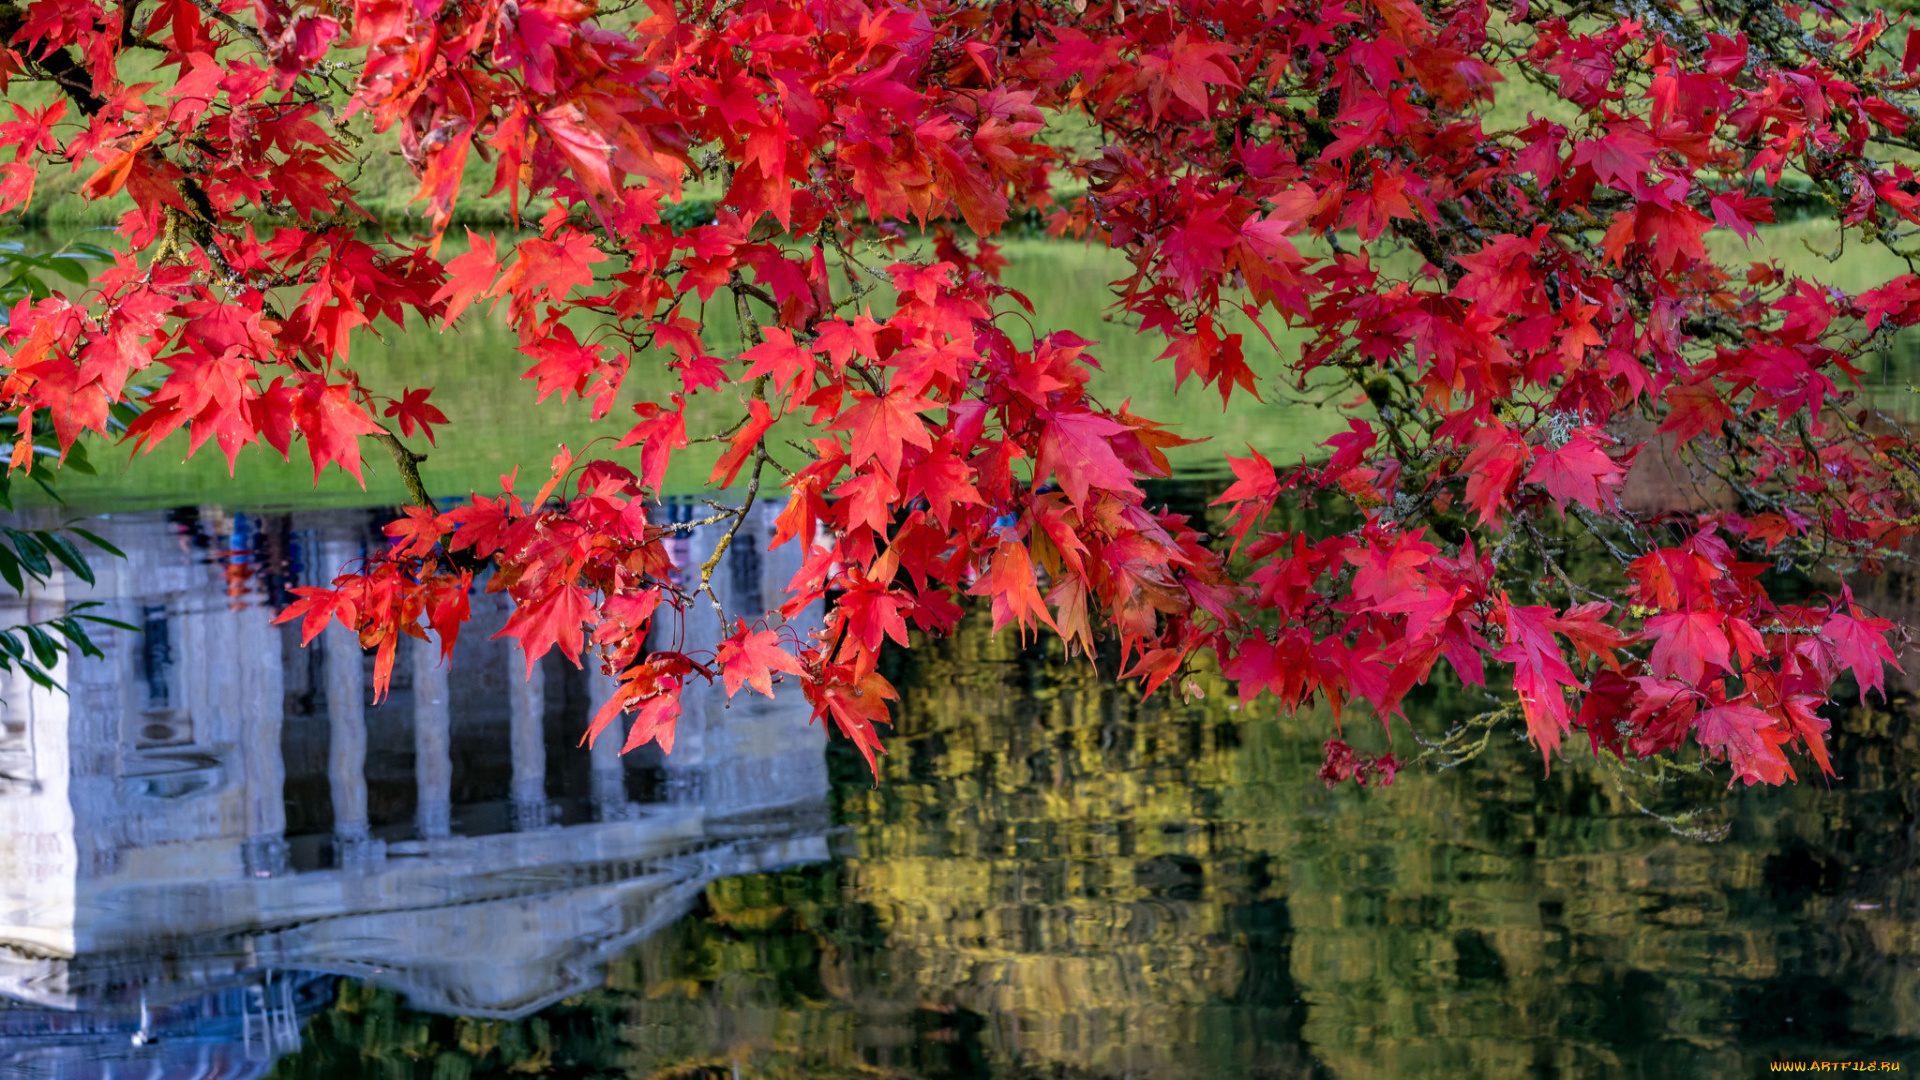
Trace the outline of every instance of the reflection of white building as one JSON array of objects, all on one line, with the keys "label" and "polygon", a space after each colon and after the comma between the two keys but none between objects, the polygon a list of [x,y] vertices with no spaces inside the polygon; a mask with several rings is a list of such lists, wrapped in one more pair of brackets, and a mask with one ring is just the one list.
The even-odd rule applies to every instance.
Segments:
[{"label": "reflection of white building", "polygon": [[[276,570],[320,579],[380,538],[365,515],[302,515],[265,522],[205,513],[187,518],[140,514],[89,523],[130,556],[96,559],[97,588],[66,578],[33,599],[30,615],[45,618],[66,602],[95,598],[144,633],[99,630],[105,660],[73,660],[61,673],[71,696],[36,690],[16,675],[0,708],[0,995],[42,1007],[90,1012],[151,1008],[261,981],[273,970],[348,973],[406,991],[416,1006],[479,1015],[518,1016],[596,983],[598,964],[678,916],[711,879],[825,856],[825,737],[797,695],[726,699],[718,689],[689,691],[674,754],[616,754],[622,739],[612,731],[590,753],[576,742],[609,682],[550,655],[527,683],[505,642],[489,639],[506,617],[493,596],[475,592],[476,619],[460,637],[450,668],[436,664],[437,649],[402,650],[389,700],[368,702],[369,658],[337,627],[302,650],[294,626],[274,627],[258,581]],[[781,593],[797,555],[762,551],[776,507],[756,511],[715,583],[730,610]],[[682,638],[690,650],[718,641],[718,619],[704,602],[691,609]],[[681,543],[694,566],[712,550],[713,530]],[[13,1036],[0,1020],[0,1072]]]}]

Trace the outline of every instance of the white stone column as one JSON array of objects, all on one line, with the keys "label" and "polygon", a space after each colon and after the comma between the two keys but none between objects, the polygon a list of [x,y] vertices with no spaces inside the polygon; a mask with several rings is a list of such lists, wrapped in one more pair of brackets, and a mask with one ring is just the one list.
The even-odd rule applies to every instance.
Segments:
[{"label": "white stone column", "polygon": [[[366,691],[361,648],[356,633],[335,620],[323,632],[330,739],[328,778],[334,817],[334,841],[337,866],[363,865],[377,859],[379,850],[370,837],[365,763],[367,743],[365,719]],[[331,543],[324,545],[321,572],[329,577],[358,555],[358,545]]]},{"label": "white stone column", "polygon": [[[621,820],[631,816],[626,793],[624,765],[620,753],[625,739],[626,725],[624,715],[610,723],[594,742],[591,749],[591,797],[598,820]],[[618,681],[601,671],[595,661],[589,660],[591,667],[589,673],[588,716],[589,722],[612,697]]]},{"label": "white stone column", "polygon": [[288,847],[285,841],[285,767],[281,742],[285,696],[281,630],[270,625],[273,612],[262,604],[239,612],[240,640],[254,651],[244,662],[240,725],[241,759],[243,764],[247,837],[242,851],[246,872],[253,877],[265,877],[284,872],[288,866]]},{"label": "white stone column", "polygon": [[510,744],[512,775],[510,793],[513,827],[520,832],[541,828],[548,824],[550,816],[546,795],[546,752],[544,738],[545,704],[544,668],[536,661],[529,674],[524,651],[516,639],[509,639],[507,680],[509,688]]},{"label": "white stone column", "polygon": [[417,797],[416,828],[422,840],[444,839],[450,835],[452,769],[450,751],[449,673],[451,660],[441,663],[438,635],[429,629],[427,641],[410,641],[413,666],[413,717]]}]

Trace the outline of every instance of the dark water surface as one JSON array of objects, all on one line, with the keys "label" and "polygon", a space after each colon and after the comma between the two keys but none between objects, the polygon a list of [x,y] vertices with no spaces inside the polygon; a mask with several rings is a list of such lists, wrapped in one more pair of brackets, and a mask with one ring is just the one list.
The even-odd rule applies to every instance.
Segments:
[{"label": "dark water surface", "polygon": [[[269,614],[297,586],[378,541],[373,511],[238,514],[209,509],[113,516],[93,524],[131,556],[102,562],[98,589],[70,581],[34,606],[95,597],[146,632],[107,634],[107,657],[70,666],[71,699],[7,686],[0,735],[0,1077],[994,1077],[1753,1076],[1779,1061],[1920,1062],[1920,942],[1915,933],[1917,739],[1904,706],[1834,708],[1840,781],[1728,794],[1710,777],[1656,783],[1573,756],[1544,776],[1537,754],[1501,730],[1481,756],[1451,769],[1409,768],[1391,788],[1327,790],[1315,777],[1330,719],[1241,709],[1219,692],[1144,701],[1087,666],[970,623],[960,636],[890,658],[903,698],[879,785],[793,701],[693,700],[675,754],[598,755],[575,746],[601,683],[550,656],[534,689],[517,689],[497,598],[480,593],[447,675],[402,653],[391,698],[372,704],[357,645],[323,637],[307,649]],[[754,544],[720,575],[731,603],[776,593],[792,569]],[[1706,844],[1648,815],[1703,800],[1727,838]],[[1474,705],[1456,689],[1434,688],[1410,712],[1435,734]],[[1347,726],[1356,746],[1386,748],[1371,721]],[[694,619],[689,644],[712,639],[716,626]],[[701,559],[712,538],[693,537],[682,558]]]}]

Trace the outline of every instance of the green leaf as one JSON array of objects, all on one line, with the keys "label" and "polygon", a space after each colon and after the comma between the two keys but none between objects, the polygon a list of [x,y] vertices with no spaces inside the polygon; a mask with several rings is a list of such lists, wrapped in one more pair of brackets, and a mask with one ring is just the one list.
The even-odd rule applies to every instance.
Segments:
[{"label": "green leaf", "polygon": [[48,483],[40,472],[33,472],[28,475],[42,490],[56,502],[65,505],[65,501],[58,494]]},{"label": "green leaf", "polygon": [[72,605],[69,609],[66,618],[75,618],[137,633],[143,632],[141,628],[112,618],[84,613],[90,609],[105,606],[103,601],[84,601]]},{"label": "green leaf", "polygon": [[53,253],[36,259],[35,264],[54,273],[65,280],[82,285],[90,283],[91,277],[82,261],[85,257],[57,253]]},{"label": "green leaf", "polygon": [[87,529],[69,525],[66,528],[112,556],[125,559],[126,554],[114,545]]},{"label": "green leaf", "polygon": [[46,673],[29,662],[22,660],[20,664],[21,670],[33,681],[44,688],[51,690],[60,690],[64,693],[64,688],[60,687]]},{"label": "green leaf", "polygon": [[33,624],[24,624],[21,628],[27,637],[35,657],[42,667],[50,668],[57,664],[61,651],[60,646],[40,626]]},{"label": "green leaf", "polygon": [[6,527],[1,530],[11,539],[17,552],[20,563],[29,573],[43,580],[52,574],[52,566],[46,555],[44,548],[29,534],[17,529]]},{"label": "green leaf", "polygon": [[33,534],[60,562],[89,585],[96,584],[94,572],[83,555],[68,539],[50,531],[36,530]]},{"label": "green leaf", "polygon": [[16,593],[24,592],[24,583],[19,562],[11,549],[7,548],[4,544],[0,544],[0,578],[4,578]]},{"label": "green leaf", "polygon": [[0,631],[0,652],[18,659],[24,659],[26,655],[25,648],[11,630]]},{"label": "green leaf", "polygon": [[79,648],[84,656],[103,658],[103,654],[91,640],[84,628],[76,618],[69,616],[48,621],[47,625],[51,626],[70,642]]},{"label": "green leaf", "polygon": [[97,475],[97,471],[91,463],[85,448],[85,442],[77,441],[70,447],[64,466],[88,476]]}]

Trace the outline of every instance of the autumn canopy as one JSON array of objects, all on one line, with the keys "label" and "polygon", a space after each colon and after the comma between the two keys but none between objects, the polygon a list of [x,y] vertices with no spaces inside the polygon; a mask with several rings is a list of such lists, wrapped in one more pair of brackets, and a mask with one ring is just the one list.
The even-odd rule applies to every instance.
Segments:
[{"label": "autumn canopy", "polygon": [[[340,618],[389,670],[402,634],[455,640],[477,574],[516,604],[505,634],[617,674],[620,688],[595,723],[669,748],[686,680],[720,680],[729,694],[798,681],[819,715],[872,759],[894,690],[876,667],[885,644],[952,630],[969,595],[1023,633],[1045,629],[1153,689],[1215,664],[1255,708],[1356,705],[1391,721],[1412,689],[1437,677],[1512,689],[1513,713],[1549,761],[1574,730],[1610,754],[1702,753],[1739,781],[1774,783],[1828,763],[1820,705],[1848,675],[1862,693],[1882,687],[1893,625],[1856,605],[1841,576],[1899,555],[1920,522],[1920,446],[1855,390],[1862,363],[1920,315],[1920,278],[1907,274],[1852,294],[1790,275],[1744,246],[1790,196],[1848,229],[1849,242],[1910,251],[1920,230],[1918,33],[1874,13],[1816,5],[1243,0],[1124,3],[763,0],[594,5],[576,0],[35,0],[0,6],[7,85],[45,89],[0,122],[0,212],[33,208],[37,178],[70,169],[91,199],[124,201],[119,257],[82,288],[16,305],[1,332],[4,407],[21,414],[17,469],[49,434],[63,449],[132,406],[125,439],[233,454],[257,442],[359,475],[363,452],[390,456],[414,494],[386,552],[293,605],[309,636]],[[1115,330],[1164,342],[1163,377],[1223,399],[1333,394],[1353,419],[1316,460],[1273,461],[1221,446],[1234,476],[1207,524],[1165,511],[1145,495],[1183,435],[1085,391],[1097,347],[1046,322],[1000,280],[995,235],[1012,223],[1114,248],[1131,266],[1114,288]],[[585,398],[604,416],[624,385],[646,388],[624,437],[447,510],[417,462],[443,417],[426,390],[364,382],[354,371],[355,330],[451,324],[493,307],[517,333],[529,381],[498,393]],[[714,563],[671,575],[662,517],[648,512],[675,455],[703,436],[723,440],[711,527],[736,528],[749,500],[785,499],[776,539],[805,555],[780,610],[725,612],[732,634],[715,652],[681,653],[648,630],[704,596]],[[1637,455],[1659,446],[1711,490],[1704,500],[1650,511],[1618,498]],[[365,159],[398,151],[419,179],[414,224],[376,223],[355,200]],[[460,229],[462,199],[507,196],[521,228]],[[1395,763],[1332,743],[1328,776],[1390,775]],[[737,419],[719,430],[688,430],[694,396],[722,399]],[[824,599],[825,629],[803,639],[782,619]],[[719,342],[701,313],[725,308],[741,340]],[[677,214],[697,188],[718,200],[712,215]]]}]

